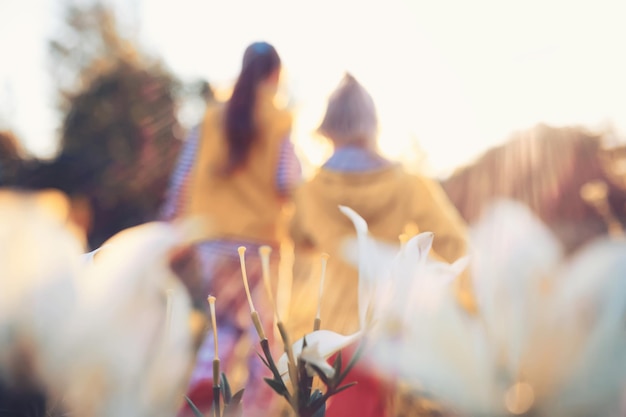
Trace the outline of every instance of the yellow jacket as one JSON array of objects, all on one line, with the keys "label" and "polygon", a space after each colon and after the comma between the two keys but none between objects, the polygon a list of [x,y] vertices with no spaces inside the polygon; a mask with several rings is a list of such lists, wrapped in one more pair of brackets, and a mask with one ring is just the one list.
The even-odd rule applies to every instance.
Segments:
[{"label": "yellow jacket", "polygon": [[252,146],[245,164],[227,177],[219,173],[228,158],[228,147],[223,128],[224,105],[211,106],[207,111],[203,121],[198,153],[193,169],[190,186],[190,203],[187,215],[198,216],[206,220],[206,227],[202,234],[205,239],[226,239],[250,241],[261,243],[276,244],[280,241],[280,225],[284,200],[278,193],[276,181],[280,144],[289,134],[291,127],[291,115],[285,110],[276,108],[273,103],[273,96],[271,92],[260,90],[254,116],[260,131],[259,136]]},{"label": "yellow jacket", "polygon": [[[295,196],[295,213],[289,229],[294,243],[296,258],[294,269],[294,307],[291,312],[291,324],[295,332],[305,332],[312,322],[317,292],[314,287],[319,280],[315,266],[319,261],[318,253],[327,252],[331,255],[328,264],[321,315],[323,328],[349,333],[358,329],[357,312],[357,270],[341,260],[341,246],[345,238],[356,235],[351,221],[339,211],[338,205],[344,205],[353,209],[367,221],[371,234],[377,239],[397,244],[400,233],[434,232],[433,251],[449,263],[466,254],[466,226],[438,183],[424,177],[410,175],[397,164],[376,171],[360,172],[341,172],[321,169],[314,178],[299,189]],[[300,322],[306,327],[301,331]]]}]

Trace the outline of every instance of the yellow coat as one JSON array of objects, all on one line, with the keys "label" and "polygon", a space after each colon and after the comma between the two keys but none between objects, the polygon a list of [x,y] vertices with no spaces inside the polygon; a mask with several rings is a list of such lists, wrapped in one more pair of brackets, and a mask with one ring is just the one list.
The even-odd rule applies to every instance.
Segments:
[{"label": "yellow coat", "polygon": [[295,196],[295,213],[291,223],[290,230],[295,249],[293,307],[290,313],[290,328],[297,333],[302,333],[311,329],[317,296],[319,254],[327,251],[331,256],[328,265],[321,311],[322,328],[338,331],[344,333],[358,330],[357,295],[357,270],[342,260],[342,244],[346,238],[356,236],[351,221],[339,211],[338,205],[344,205],[353,209],[367,221],[371,233],[375,238],[397,245],[401,233],[413,234],[424,231],[434,232],[433,250],[439,256],[451,262],[466,254],[466,226],[438,183],[424,177],[410,175],[397,164],[376,171],[360,172],[341,172],[321,169],[314,178],[299,189]]},{"label": "yellow coat", "polygon": [[273,94],[269,91],[259,90],[254,116],[259,129],[259,136],[251,147],[245,164],[226,177],[219,172],[228,158],[228,147],[224,132],[224,105],[211,106],[207,111],[203,121],[198,153],[191,176],[189,208],[187,214],[205,219],[206,228],[203,232],[204,239],[226,239],[270,244],[277,245],[280,240],[281,223],[284,200],[278,193],[276,181],[280,143],[289,136],[291,125],[291,115],[286,111],[275,107],[273,103]]}]

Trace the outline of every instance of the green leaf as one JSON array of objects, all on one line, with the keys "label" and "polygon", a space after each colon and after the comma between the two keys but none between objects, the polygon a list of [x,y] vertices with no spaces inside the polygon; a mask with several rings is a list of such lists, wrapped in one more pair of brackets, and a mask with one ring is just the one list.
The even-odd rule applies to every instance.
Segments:
[{"label": "green leaf", "polygon": [[191,400],[191,399],[186,396],[185,397],[185,398],[191,409],[195,417],[204,417],[204,416]]},{"label": "green leaf", "polygon": [[317,407],[326,402],[330,397],[339,393],[357,384],[357,382],[352,382],[342,386],[338,388],[331,388],[321,397],[314,400],[310,409],[313,410],[317,410]]},{"label": "green leaf", "polygon": [[323,402],[320,407],[316,410],[312,416],[313,417],[324,417],[325,415],[326,408],[326,404],[327,403]]},{"label": "green leaf", "polygon": [[307,406],[310,406],[314,402],[319,399],[322,398],[323,394],[319,389],[316,389],[311,395],[308,401]]},{"label": "green leaf", "polygon": [[307,407],[311,407],[317,401],[319,405],[316,405],[317,409],[318,410],[314,410],[312,417],[324,417],[326,409],[326,403],[322,400],[320,404],[319,403],[323,396],[322,392],[318,389],[316,389],[311,396],[307,405]]},{"label": "green leaf", "polygon": [[231,403],[231,404],[236,405],[240,403],[243,397],[244,391],[244,389],[242,389],[238,391],[232,396]]},{"label": "green leaf", "polygon": [[365,338],[359,344],[356,350],[350,359],[350,360],[344,370],[335,380],[336,384],[340,384],[354,366],[361,356],[364,350],[365,346]]},{"label": "green leaf", "polygon": [[231,401],[232,393],[231,394],[231,389],[226,376],[225,373],[221,373],[222,390],[222,394],[224,399],[224,403],[227,404]]},{"label": "green leaf", "polygon": [[348,383],[335,389],[330,396],[335,395],[357,384],[357,383],[355,380],[354,382]]},{"label": "green leaf", "polygon": [[275,380],[282,380],[282,377],[279,372],[277,368],[271,353],[268,340],[263,338],[260,342],[265,358],[264,362],[268,368],[269,368],[273,375]]},{"label": "green leaf", "polygon": [[333,379],[334,386],[340,383],[342,381],[338,378],[341,374],[342,368],[342,353],[343,352],[339,351],[333,364],[333,367],[335,371],[335,376]]},{"label": "green leaf", "polygon": [[310,399],[308,404],[306,408],[308,409],[309,413],[316,413],[319,408],[323,407],[325,411],[325,406],[327,399],[332,395],[329,391],[327,393],[320,396],[316,395],[315,399]]},{"label": "green leaf", "polygon": [[302,398],[308,398],[311,394],[311,386],[312,388],[313,377],[309,376],[307,371],[305,362],[298,357],[298,395]]},{"label": "green leaf", "polygon": [[269,364],[263,356],[258,352],[257,353],[257,354],[264,364],[265,366],[271,370],[271,368]]},{"label": "green leaf", "polygon": [[288,392],[287,389],[282,381],[283,380],[278,381],[270,378],[264,378],[264,379],[269,386],[276,392],[280,395],[284,395]]},{"label": "green leaf", "polygon": [[241,417],[243,411],[241,403],[242,398],[244,393],[244,389],[241,389],[233,395],[229,404],[224,407],[223,417]]},{"label": "green leaf", "polygon": [[331,383],[331,381],[320,368],[313,364],[309,364],[323,383],[328,387]]}]

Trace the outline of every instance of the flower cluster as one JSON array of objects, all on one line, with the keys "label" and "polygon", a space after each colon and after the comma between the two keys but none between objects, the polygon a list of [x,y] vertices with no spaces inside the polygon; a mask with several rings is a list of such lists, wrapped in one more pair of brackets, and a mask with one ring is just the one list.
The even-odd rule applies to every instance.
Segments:
[{"label": "flower cluster", "polygon": [[[358,227],[361,251],[360,264],[365,276],[386,277],[394,281],[388,289],[388,295],[374,308],[382,322],[372,349],[375,362],[382,371],[396,375],[422,393],[432,395],[463,415],[490,416],[520,415],[561,416],[617,415],[626,380],[626,334],[624,330],[624,318],[626,314],[626,241],[609,237],[594,242],[569,259],[564,259],[561,244],[527,207],[508,201],[495,203],[471,232],[471,261],[469,265],[478,312],[471,313],[461,308],[451,286],[445,284],[458,272],[457,265],[423,267],[421,253],[408,245],[402,250],[391,268],[380,263],[380,254],[366,235],[366,227]],[[401,269],[403,253],[411,258],[408,270]],[[390,274],[370,273],[380,266]],[[390,330],[401,323],[401,332]]]},{"label": "flower cluster", "polygon": [[[282,341],[282,354],[276,361],[248,288],[244,247],[239,248],[242,276],[254,325],[260,338],[260,358],[272,374],[265,382],[287,402],[298,417],[322,417],[329,398],[353,385],[344,381],[368,342],[367,360],[379,371],[403,382],[420,394],[428,394],[460,414],[492,417],[509,415],[560,416],[618,415],[626,381],[626,334],[623,327],[626,314],[626,242],[620,234],[595,241],[567,259],[559,242],[527,207],[508,201],[500,201],[470,230],[471,254],[450,264],[433,259],[431,248],[434,235],[429,232],[402,238],[400,248],[376,241],[369,235],[366,221],[348,207],[339,208],[354,224],[357,236],[347,244],[346,256],[359,268],[359,330],[347,336],[323,329],[318,309],[309,334],[294,342],[287,333],[275,304],[270,282],[269,247],[260,248],[264,284],[275,311],[275,319]],[[35,196],[2,191],[0,199],[0,393],[13,389],[41,388],[50,398],[62,398],[62,407],[73,414],[97,416],[172,416],[183,397],[193,355],[189,324],[190,302],[187,292],[171,270],[168,260],[172,251],[193,239],[194,225],[149,223],[123,231],[89,256],[81,256],[82,246],[58,214],[43,207]],[[213,376],[214,416],[240,416],[243,390],[233,393],[220,369],[216,332]],[[462,274],[470,272],[477,310],[471,312],[461,307],[451,284]],[[344,367],[340,350],[357,343],[360,347]],[[321,258],[320,300],[328,256]],[[215,297],[208,298],[215,333]]]},{"label": "flower cluster", "polygon": [[[261,258],[264,285],[274,308],[276,324],[282,340],[284,352],[277,361],[273,357],[270,344],[251,296],[248,283],[245,262],[246,247],[241,246],[239,250],[240,261],[243,281],[251,314],[251,318],[260,339],[262,353],[259,357],[272,374],[272,378],[265,378],[265,382],[278,394],[286,400],[298,417],[322,417],[325,412],[326,401],[331,397],[350,387],[353,383],[343,384],[344,379],[359,358],[359,351],[354,355],[346,366],[342,365],[341,349],[356,341],[362,336],[361,332],[346,336],[320,328],[319,301],[317,314],[313,322],[313,331],[292,344],[289,336],[281,319],[274,300],[270,277],[270,247],[266,246],[259,247],[259,254]],[[225,376],[220,377],[217,336],[214,307],[215,297],[209,296],[215,344],[215,354],[213,374],[214,388],[212,413],[215,417],[237,415],[241,412],[238,401],[231,406],[221,407],[220,400],[229,401],[222,387],[228,384]],[[321,300],[326,263],[329,255],[323,254],[322,259],[322,271],[319,296]],[[325,385],[325,390],[313,389],[316,376]],[[339,351],[332,365],[327,362],[328,358]],[[198,417],[203,416],[194,407],[192,402],[188,400]]]}]

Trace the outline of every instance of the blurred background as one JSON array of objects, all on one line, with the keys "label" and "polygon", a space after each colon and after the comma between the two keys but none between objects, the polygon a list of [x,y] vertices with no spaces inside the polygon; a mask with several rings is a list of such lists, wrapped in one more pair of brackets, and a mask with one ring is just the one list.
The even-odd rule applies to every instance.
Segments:
[{"label": "blurred background", "polygon": [[[524,203],[552,231],[569,257],[592,240],[609,235],[623,240],[626,221],[626,61],[624,51],[626,6],[622,0],[569,1],[555,0],[319,0],[306,2],[295,0],[0,0],[0,192],[7,188],[55,191],[44,195],[43,205],[57,205],[58,217],[70,222],[84,252],[98,248],[121,231],[163,217],[163,203],[174,188],[184,189],[184,180],[172,174],[177,161],[186,162],[181,148],[192,127],[199,123],[209,100],[226,100],[239,72],[244,48],[259,39],[274,44],[283,62],[279,97],[294,114],[292,140],[307,178],[331,155],[331,145],[315,133],[330,94],[347,71],[353,74],[372,95],[378,109],[381,129],[379,145],[384,156],[402,162],[408,171],[437,179],[438,198],[447,198],[470,227],[494,199],[507,198]],[[200,272],[194,252],[185,248],[174,254],[171,265],[190,288]],[[472,312],[474,300],[464,281],[458,291],[462,304]],[[31,264],[31,247],[26,240],[14,250]],[[13,395],[0,384],[0,401]],[[7,234],[7,247],[13,247],[12,236]],[[24,225],[33,225],[25,211]]]},{"label": "blurred background", "polygon": [[[626,63],[622,41],[626,38],[625,7],[621,1],[599,0],[595,2],[487,0],[430,2],[418,0],[322,0],[306,2],[284,0],[246,1],[178,0],[111,0],[102,2],[113,15],[119,36],[159,61],[181,82],[178,112],[183,129],[198,123],[203,103],[198,97],[203,81],[208,81],[218,97],[225,97],[238,72],[243,49],[252,41],[262,39],[274,44],[284,61],[283,95],[296,114],[294,141],[308,175],[331,151],[312,133],[319,122],[326,98],[346,70],[352,72],[370,90],[378,106],[382,127],[380,146],[386,155],[404,161],[409,168],[444,178],[459,166],[471,162],[487,149],[506,140],[511,132],[542,122],[558,125],[579,124],[611,132],[612,140],[619,141],[626,127]],[[93,1],[33,0],[0,0],[0,129],[13,131],[31,155],[50,158],[58,150],[62,112],[59,107],[59,89],[76,89],[80,68],[107,45],[95,46],[92,17],[82,15],[83,24],[71,19],[70,8],[89,8]]]}]

